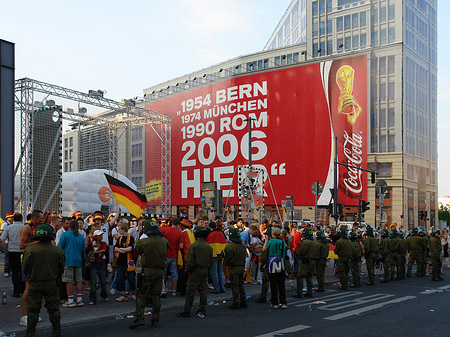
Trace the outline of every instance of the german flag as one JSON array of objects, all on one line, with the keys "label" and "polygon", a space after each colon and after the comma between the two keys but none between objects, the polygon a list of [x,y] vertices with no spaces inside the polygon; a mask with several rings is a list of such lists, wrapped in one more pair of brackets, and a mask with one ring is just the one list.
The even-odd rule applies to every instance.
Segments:
[{"label": "german flag", "polygon": [[130,187],[121,181],[105,173],[105,176],[112,192],[117,203],[127,208],[131,214],[139,218],[143,211],[147,206],[147,201],[146,196],[134,190]]}]

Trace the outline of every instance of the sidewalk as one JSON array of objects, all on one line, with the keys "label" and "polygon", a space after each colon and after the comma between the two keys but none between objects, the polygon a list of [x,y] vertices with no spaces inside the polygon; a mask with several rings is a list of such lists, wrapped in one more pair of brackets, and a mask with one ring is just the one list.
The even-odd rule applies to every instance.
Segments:
[{"label": "sidewalk", "polygon": [[[97,304],[92,306],[88,305],[88,291],[83,292],[85,307],[67,308],[60,307],[61,315],[61,322],[62,326],[81,324],[99,320],[106,320],[123,319],[133,321],[125,317],[135,311],[135,301],[128,300],[120,303],[114,301],[119,295],[109,295],[110,300],[107,304],[99,296],[100,291],[97,290],[98,298]],[[27,329],[19,325],[19,321],[21,316],[21,299],[12,298],[12,286],[11,277],[4,277],[3,272],[3,254],[0,254],[0,290],[2,294],[4,289],[7,291],[7,305],[0,305],[0,330],[6,334],[17,333],[24,333]],[[178,308],[181,310],[184,306],[185,297],[179,296],[173,297],[169,296],[161,299],[161,312]],[[208,293],[208,301],[209,305],[213,305],[212,301],[217,304],[231,301],[231,291],[228,287],[225,294],[212,294]],[[325,273],[325,280],[328,285],[336,284],[339,280],[334,275],[333,261],[328,261]],[[259,296],[261,287],[260,285],[255,285],[245,284],[247,296],[251,296],[250,303]],[[38,323],[37,328],[39,330],[52,328],[45,307],[42,307],[41,312],[42,322]],[[292,295],[296,289],[289,286],[286,281],[286,289],[288,297]],[[196,294],[194,308],[198,305],[199,298]],[[151,308],[147,308],[146,312],[151,311]],[[363,270],[365,273],[365,266],[363,263]],[[316,278],[312,277],[315,284]],[[377,275],[380,272],[376,270]]]}]

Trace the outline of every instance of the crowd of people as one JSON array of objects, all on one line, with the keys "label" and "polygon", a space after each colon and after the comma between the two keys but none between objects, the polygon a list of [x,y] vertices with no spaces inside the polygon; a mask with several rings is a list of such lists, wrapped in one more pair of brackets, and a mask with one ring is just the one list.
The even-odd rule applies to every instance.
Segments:
[{"label": "crowd of people", "polygon": [[[244,283],[261,285],[261,294],[254,302],[266,304],[269,288],[271,293],[270,304],[272,309],[287,309],[286,286],[295,287],[293,280],[297,280],[295,297],[313,297],[313,274],[317,279],[317,293],[325,290],[325,268],[328,261],[333,261],[336,274],[340,280],[340,288],[360,287],[361,264],[365,260],[370,286],[375,284],[375,268],[384,269],[383,283],[411,277],[412,267],[416,264],[416,277],[425,277],[432,270],[432,281],[442,280],[444,258],[449,269],[448,234],[437,229],[414,228],[407,232],[394,228],[375,228],[354,222],[353,226],[321,226],[310,223],[281,223],[273,219],[250,223],[241,219],[223,222],[221,217],[212,220],[200,213],[192,221],[187,218],[151,219],[144,217],[120,217],[120,210],[106,218],[100,210],[85,217],[79,211],[68,217],[61,217],[56,213],[33,211],[24,222],[20,213],[8,213],[2,227],[1,244],[5,252],[5,276],[11,276],[14,297],[22,297],[22,315],[20,322],[32,334],[39,319],[41,300],[44,296],[54,332],[60,333],[59,306],[70,308],[84,306],[84,291],[89,292],[89,305],[96,305],[99,296],[106,303],[113,294],[116,302],[136,300],[136,318],[129,328],[135,328],[144,323],[144,306],[152,304],[152,325],[159,326],[160,297],[185,295],[185,307],[178,317],[189,317],[196,290],[201,298],[197,315],[205,317],[207,293],[223,293],[231,287],[233,302],[229,309],[247,308]],[[47,261],[54,261],[54,268],[42,266],[38,259],[45,254],[54,254]],[[45,287],[41,281],[51,282]],[[348,285],[350,271],[352,284]]]}]

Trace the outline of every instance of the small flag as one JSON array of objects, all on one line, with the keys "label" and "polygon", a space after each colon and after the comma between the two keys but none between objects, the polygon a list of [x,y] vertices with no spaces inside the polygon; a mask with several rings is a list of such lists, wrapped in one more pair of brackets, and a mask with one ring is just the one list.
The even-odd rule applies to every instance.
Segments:
[{"label": "small flag", "polygon": [[147,201],[146,196],[134,190],[130,187],[121,181],[105,173],[106,178],[117,203],[127,208],[132,215],[139,217],[147,206]]},{"label": "small flag", "polygon": [[2,223],[6,223],[5,222],[2,218],[1,216],[0,218],[0,227],[4,224]]},{"label": "small flag", "polygon": [[335,259],[335,260],[339,259],[338,255],[334,252],[335,248],[335,245],[331,243],[328,243],[329,247],[329,252],[328,259]]}]

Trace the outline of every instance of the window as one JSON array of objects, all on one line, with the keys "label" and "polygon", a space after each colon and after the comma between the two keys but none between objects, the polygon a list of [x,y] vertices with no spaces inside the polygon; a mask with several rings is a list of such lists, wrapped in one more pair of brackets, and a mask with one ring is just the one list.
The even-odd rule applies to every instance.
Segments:
[{"label": "window", "polygon": [[378,60],[377,58],[373,58],[372,60],[371,58],[371,74],[376,76],[378,72]]},{"label": "window", "polygon": [[142,127],[133,127],[131,131],[131,137],[132,141],[137,141],[142,140]]},{"label": "window", "polygon": [[68,150],[65,150],[64,153],[64,159],[67,160],[68,158]]},{"label": "window", "polygon": [[380,23],[385,22],[386,20],[386,7],[381,7],[380,10]]},{"label": "window", "polygon": [[69,172],[72,172],[73,170],[73,162],[69,162]]},{"label": "window", "polygon": [[326,31],[327,34],[331,34],[332,32],[332,20],[327,20]]},{"label": "window", "polygon": [[314,43],[313,46],[313,55],[315,58],[318,54],[318,47],[317,43]]},{"label": "window", "polygon": [[379,151],[377,151],[378,147],[377,141],[377,137],[376,135],[372,135],[371,138],[371,152],[374,153]]},{"label": "window", "polygon": [[299,60],[299,53],[297,52],[295,53],[293,53],[293,60],[294,62],[298,62]]},{"label": "window", "polygon": [[325,33],[325,21],[321,21],[319,25],[319,33],[320,35],[324,35]]},{"label": "window", "polygon": [[380,75],[386,75],[386,57],[380,57],[379,60],[379,67]]},{"label": "window", "polygon": [[274,58],[274,62],[276,66],[279,66],[280,64],[280,57],[278,56]]},{"label": "window", "polygon": [[379,126],[380,128],[385,127],[386,127],[386,109],[380,109],[379,120]]},{"label": "window", "polygon": [[395,41],[395,28],[393,27],[388,29],[388,42],[391,43]]},{"label": "window", "polygon": [[69,146],[73,146],[73,137],[70,137],[69,140]]},{"label": "window", "polygon": [[354,48],[354,49],[359,47],[359,35],[353,35],[352,42],[352,48]]},{"label": "window", "polygon": [[312,14],[313,16],[317,16],[318,14],[318,2],[316,1],[315,0],[312,4]]},{"label": "window", "polygon": [[372,46],[374,46],[378,45],[378,33],[375,29],[373,32],[372,30],[371,37],[371,42]]},{"label": "window", "polygon": [[381,135],[379,139],[379,152],[381,153],[386,152],[386,137],[383,135]]},{"label": "window", "polygon": [[346,15],[344,18],[345,30],[347,30],[351,28],[351,22],[350,15]]},{"label": "window", "polygon": [[393,4],[391,5],[389,5],[388,16],[388,20],[395,20],[395,5]]},{"label": "window", "polygon": [[340,53],[341,52],[344,50],[343,44],[343,40],[344,39],[340,38],[338,39],[337,40],[337,49]]},{"label": "window", "polygon": [[372,24],[377,24],[378,22],[378,11],[377,9],[373,9],[371,14],[371,18]]},{"label": "window", "polygon": [[64,141],[64,145],[67,149],[68,145],[68,138],[65,138]]},{"label": "window", "polygon": [[365,27],[366,25],[366,12],[361,12],[360,15],[360,27]]},{"label": "window", "polygon": [[142,177],[132,177],[132,179],[131,179],[134,184],[135,184],[137,188],[139,188],[143,186],[142,181]]},{"label": "window", "polygon": [[373,83],[371,86],[371,98],[373,103],[374,103],[378,100],[377,91],[377,87],[376,83]]},{"label": "window", "polygon": [[64,172],[68,172],[68,164],[66,161],[64,164]]},{"label": "window", "polygon": [[133,144],[132,147],[132,157],[142,156],[142,144],[140,143],[138,144]]},{"label": "window", "polygon": [[142,160],[135,160],[137,161],[132,161],[132,174],[142,173]]},{"label": "window", "polygon": [[362,48],[366,47],[366,34],[364,33],[360,35],[360,47]]},{"label": "window", "polygon": [[389,135],[388,138],[388,152],[395,152],[395,135]]},{"label": "window", "polygon": [[345,38],[344,49],[350,49],[351,47],[351,37],[347,37]]},{"label": "window", "polygon": [[395,126],[395,112],[394,108],[389,108],[388,113],[388,126],[391,127]]},{"label": "window", "polygon": [[332,0],[326,0],[326,9],[327,13],[330,13],[332,10]]},{"label": "window", "polygon": [[395,87],[394,82],[389,82],[388,85],[388,100],[395,100]]},{"label": "window", "polygon": [[379,97],[380,101],[386,101],[386,83],[380,83],[379,88]]},{"label": "window", "polygon": [[318,25],[317,23],[313,23],[313,27],[312,32],[313,37],[316,37],[318,34]]},{"label": "window", "polygon": [[336,19],[337,29],[338,32],[343,30],[343,17],[339,17]]},{"label": "window", "polygon": [[[414,180],[414,166],[409,164],[407,166],[407,178],[410,180]],[[412,198],[409,200],[413,200],[413,198]]]},{"label": "window", "polygon": [[332,40],[328,40],[327,43],[327,55],[328,55],[332,54],[333,50],[332,45],[333,45],[333,41]]},{"label": "window", "polygon": [[395,56],[389,56],[388,59],[388,73],[390,74],[394,74],[395,70]]},{"label": "window", "polygon": [[376,110],[372,110],[371,113],[371,128],[373,129],[377,128],[377,112]]},{"label": "window", "polygon": [[378,173],[378,177],[391,177],[391,171],[392,163],[376,163],[376,170]]},{"label": "window", "polygon": [[380,44],[386,44],[386,29],[381,29],[380,32]]},{"label": "window", "polygon": [[352,28],[358,28],[359,26],[359,17],[358,13],[354,13],[356,14],[352,14]]},{"label": "window", "polygon": [[69,160],[72,160],[73,158],[73,149],[70,149],[69,152]]},{"label": "window", "polygon": [[325,14],[325,0],[320,0],[319,3],[319,14]]}]

